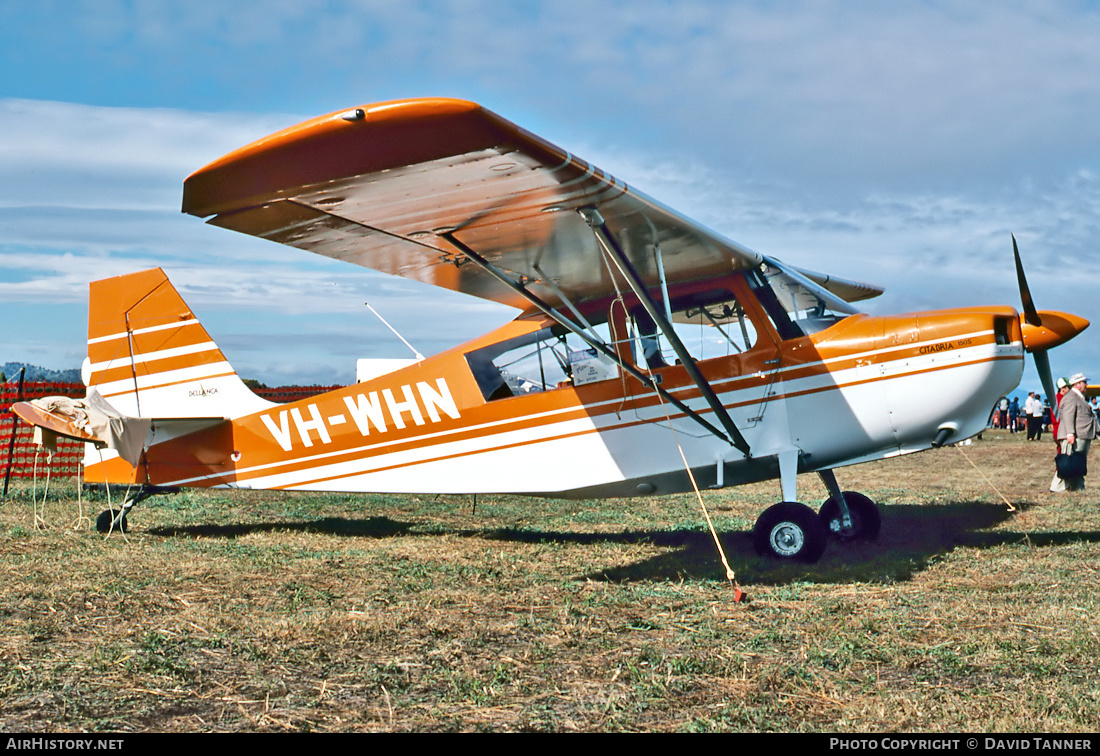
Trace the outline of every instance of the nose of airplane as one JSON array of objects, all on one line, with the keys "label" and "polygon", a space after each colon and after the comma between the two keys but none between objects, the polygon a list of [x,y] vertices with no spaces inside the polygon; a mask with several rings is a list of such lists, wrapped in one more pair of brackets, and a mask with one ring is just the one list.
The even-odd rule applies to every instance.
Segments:
[{"label": "nose of airplane", "polygon": [[1055,397],[1055,388],[1048,355],[1048,350],[1069,340],[1088,327],[1089,323],[1086,319],[1077,316],[1055,311],[1037,311],[1027,283],[1016,239],[1013,234],[1012,238],[1015,264],[1022,307],[1019,320],[1021,327],[1021,334],[1025,350],[1032,355],[1047,397]]},{"label": "nose of airplane", "polygon": [[1040,324],[1036,325],[1029,323],[1025,317],[1021,317],[1020,322],[1024,346],[1026,351],[1030,353],[1047,350],[1065,343],[1087,328],[1090,324],[1087,319],[1071,314],[1054,311],[1037,311]]}]

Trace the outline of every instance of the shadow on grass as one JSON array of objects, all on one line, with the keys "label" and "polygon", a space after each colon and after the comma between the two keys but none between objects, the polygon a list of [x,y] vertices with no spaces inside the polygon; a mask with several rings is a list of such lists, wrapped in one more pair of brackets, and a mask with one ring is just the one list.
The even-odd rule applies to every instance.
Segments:
[{"label": "shadow on grass", "polygon": [[353,519],[338,517],[328,517],[317,520],[301,522],[254,523],[244,524],[214,525],[206,524],[190,526],[148,528],[146,532],[152,535],[167,537],[216,538],[236,538],[253,533],[272,532],[303,532],[353,537],[384,538],[409,534],[417,524],[396,521],[386,517],[373,517],[365,519]]},{"label": "shadow on grass", "polygon": [[[721,533],[723,549],[740,582],[764,584],[902,581],[957,547],[990,548],[1002,545],[1025,544],[1036,546],[1060,545],[1075,542],[1100,542],[1099,531],[1070,531],[1031,533],[1014,530],[989,530],[1007,522],[1015,515],[1002,505],[975,501],[923,506],[894,505],[882,508],[883,522],[880,538],[872,542],[830,543],[821,561],[811,565],[791,563],[756,556],[749,531]],[[615,582],[724,579],[724,572],[710,533],[696,530],[636,530],[613,532],[577,532],[508,528],[422,530],[420,524],[381,517],[358,519],[331,517],[312,521],[150,528],[148,534],[166,537],[235,538],[255,532],[305,532],[347,537],[382,538],[410,535],[425,537],[445,534],[521,543],[557,543],[581,546],[602,543],[625,544],[645,543],[668,549],[666,553],[628,565],[582,575],[578,579]],[[1034,505],[1022,504],[1021,510]]]},{"label": "shadow on grass", "polygon": [[[750,533],[726,534],[722,540],[728,558],[740,581],[755,584],[785,584],[797,581],[820,583],[879,582],[905,581],[957,547],[987,548],[1015,544],[1038,546],[1061,545],[1076,542],[1100,542],[1100,531],[1064,531],[1033,533],[1015,530],[988,530],[1010,521],[1015,514],[1001,505],[984,502],[959,502],[940,506],[883,506],[882,532],[877,540],[843,543],[831,541],[820,561],[810,566],[757,557],[752,546]],[[713,541],[706,537],[679,551],[620,569],[585,577],[618,581],[665,579],[670,577],[697,578],[721,576]],[[1032,505],[1022,505],[1021,511]]]}]

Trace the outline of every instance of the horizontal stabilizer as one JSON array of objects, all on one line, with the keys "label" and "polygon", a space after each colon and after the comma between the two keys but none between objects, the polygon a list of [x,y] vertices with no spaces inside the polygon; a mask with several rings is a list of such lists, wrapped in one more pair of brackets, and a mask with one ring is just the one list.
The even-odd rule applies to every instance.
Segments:
[{"label": "horizontal stabilizer", "polygon": [[12,411],[22,419],[47,433],[41,443],[48,448],[54,448],[53,440],[49,434],[70,438],[92,444],[99,448],[108,448],[116,452],[132,466],[137,466],[151,423],[149,419],[123,416],[112,407],[92,388],[85,399],[74,399],[67,397],[46,397],[13,405]]}]

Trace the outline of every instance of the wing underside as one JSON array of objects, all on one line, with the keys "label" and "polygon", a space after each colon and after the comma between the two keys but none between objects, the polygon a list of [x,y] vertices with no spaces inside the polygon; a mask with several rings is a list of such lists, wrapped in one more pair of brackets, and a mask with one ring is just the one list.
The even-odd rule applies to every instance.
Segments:
[{"label": "wing underside", "polygon": [[[473,103],[439,98],[377,104],[314,119],[249,145],[199,170],[185,181],[183,210],[217,225],[353,263],[525,309],[529,304],[517,293],[466,260],[449,236],[508,274],[546,302],[559,304],[561,291],[576,303],[606,297],[615,291],[594,234],[577,211],[595,207],[647,286],[659,283],[658,258],[670,283],[698,280],[761,264],[764,257],[679,215],[582,160]],[[878,287],[802,271],[848,302],[881,294]]]}]

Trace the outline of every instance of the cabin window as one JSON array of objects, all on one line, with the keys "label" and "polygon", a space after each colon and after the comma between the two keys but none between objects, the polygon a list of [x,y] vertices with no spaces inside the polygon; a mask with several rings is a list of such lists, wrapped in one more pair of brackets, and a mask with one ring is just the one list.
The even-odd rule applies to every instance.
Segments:
[{"label": "cabin window", "polygon": [[[756,343],[757,333],[754,325],[732,293],[726,289],[716,289],[674,297],[671,302],[672,327],[692,358],[697,361],[746,352]],[[640,305],[630,310],[636,363],[654,369],[677,363],[677,355],[646,310]]]},{"label": "cabin window", "polygon": [[[618,365],[589,346],[584,340],[560,326],[556,325],[469,352],[465,356],[474,377],[487,401],[552,390],[568,386],[577,386],[618,377]],[[610,328],[606,322],[593,327],[594,338],[610,345]]]},{"label": "cabin window", "polygon": [[857,311],[841,300],[802,276],[792,274],[777,265],[766,263],[759,268],[749,271],[746,278],[782,339],[787,340],[819,332]]}]

